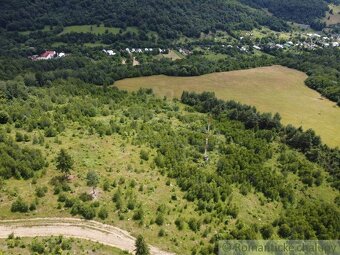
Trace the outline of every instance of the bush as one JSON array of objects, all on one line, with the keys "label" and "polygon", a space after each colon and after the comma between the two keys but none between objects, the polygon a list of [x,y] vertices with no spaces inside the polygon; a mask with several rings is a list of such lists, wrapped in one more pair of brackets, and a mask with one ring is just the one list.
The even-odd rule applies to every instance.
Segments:
[{"label": "bush", "polygon": [[32,202],[29,208],[30,211],[32,211],[36,210],[36,204],[33,202]]},{"label": "bush", "polygon": [[140,154],[140,158],[143,160],[148,161],[149,159],[149,153],[147,151],[143,150],[141,150]]},{"label": "bush", "polygon": [[98,213],[98,217],[103,220],[107,218],[108,216],[108,212],[106,208],[102,207],[99,211]]},{"label": "bush", "polygon": [[160,230],[158,234],[159,238],[160,237],[166,236],[164,235],[166,234],[164,229],[160,229]]},{"label": "bush", "polygon": [[80,213],[84,218],[88,220],[93,219],[96,215],[95,209],[92,207],[88,205],[83,205],[81,208]]},{"label": "bush", "polygon": [[183,219],[182,218],[178,218],[175,220],[175,224],[178,229],[179,230],[183,230],[185,225],[185,223]]},{"label": "bush", "polygon": [[45,195],[48,190],[49,189],[45,186],[41,187],[37,187],[35,191],[36,196],[40,198],[45,196]]},{"label": "bush", "polygon": [[17,142],[23,142],[24,140],[24,135],[22,133],[18,132],[16,132],[15,138]]},{"label": "bush", "polygon": [[91,201],[93,198],[91,195],[85,192],[84,192],[80,194],[79,199],[84,202]]},{"label": "bush", "polygon": [[7,112],[3,111],[0,111],[0,124],[5,124],[9,122],[10,117]]},{"label": "bush", "polygon": [[191,218],[188,223],[189,227],[192,231],[196,232],[200,230],[200,222],[194,218]]},{"label": "bush", "polygon": [[161,226],[162,225],[164,224],[164,218],[163,214],[158,214],[155,221],[157,225]]},{"label": "bush", "polygon": [[31,251],[34,253],[43,254],[45,250],[44,245],[36,240],[33,240],[31,244]]},{"label": "bush", "polygon": [[17,200],[13,202],[11,208],[11,212],[19,212],[23,213],[28,212],[29,208],[27,204],[20,198],[17,199]]},{"label": "bush", "polygon": [[144,212],[142,208],[138,208],[135,212],[133,216],[133,220],[138,220],[143,221],[144,217]]},{"label": "bush", "polygon": [[45,132],[45,136],[48,137],[53,137],[57,136],[57,131],[53,128],[50,127],[46,129]]},{"label": "bush", "polygon": [[289,237],[291,233],[291,229],[290,228],[287,224],[282,224],[284,225],[281,225],[278,231],[278,234],[283,238],[287,238]]},{"label": "bush", "polygon": [[273,234],[274,231],[272,225],[267,225],[263,226],[260,230],[261,233],[263,238],[265,239],[269,239]]}]

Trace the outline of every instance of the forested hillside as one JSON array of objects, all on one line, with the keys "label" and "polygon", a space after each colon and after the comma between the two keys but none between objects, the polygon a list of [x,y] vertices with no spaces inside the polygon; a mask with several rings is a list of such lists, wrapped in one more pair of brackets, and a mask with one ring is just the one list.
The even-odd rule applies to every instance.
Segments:
[{"label": "forested hillside", "polygon": [[2,3],[0,14],[0,27],[18,31],[42,29],[46,25],[70,25],[93,24],[103,23],[107,26],[124,28],[128,26],[136,26],[145,30],[149,30],[157,32],[161,37],[172,38],[182,35],[198,37],[200,32],[219,29],[225,30],[244,29],[248,30],[260,26],[268,26],[275,30],[282,30],[287,29],[287,26],[277,18],[271,17],[263,11],[252,9],[234,1],[212,0],[185,1],[177,0],[166,1],[160,0],[146,0],[140,1],[132,0],[124,1],[112,0],[108,1],[100,0],[91,1],[85,0],[71,1],[55,0],[51,1],[41,0],[33,1],[15,0]]},{"label": "forested hillside", "polygon": [[262,8],[267,8],[269,12],[273,13],[275,16],[283,18],[283,19],[293,21],[298,23],[311,24],[317,19],[324,18],[325,12],[328,8],[326,2],[322,0],[298,0],[300,1],[292,0],[287,0],[283,1],[277,0],[241,0],[241,2],[245,3],[253,7]]}]

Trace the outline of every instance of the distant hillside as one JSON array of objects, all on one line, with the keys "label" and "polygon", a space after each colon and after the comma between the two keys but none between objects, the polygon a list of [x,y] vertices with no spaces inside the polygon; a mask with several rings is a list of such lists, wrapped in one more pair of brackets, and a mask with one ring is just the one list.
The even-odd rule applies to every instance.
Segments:
[{"label": "distant hillside", "polygon": [[[326,2],[322,0],[285,0],[284,1],[280,0],[240,0],[241,2],[253,7],[258,8],[265,8],[274,15],[283,19],[299,23],[312,24],[316,20],[325,16],[325,12],[328,8]],[[327,2],[332,2],[332,0],[328,0]]]},{"label": "distant hillside", "polygon": [[61,0],[38,0],[34,1],[18,0],[3,2],[0,12],[0,26],[9,30],[18,31],[40,29],[47,25],[72,25],[95,24],[103,23],[107,26],[119,27],[124,28],[128,26],[135,26],[142,29],[155,31],[164,38],[175,38],[182,34],[192,37],[199,36],[200,32],[219,29],[226,30],[242,29],[247,30],[261,26],[267,26],[274,30],[286,30],[288,25],[276,17],[272,17],[262,10],[257,10],[248,6],[232,0],[198,0],[194,1],[184,0],[127,0],[123,1],[115,0],[73,0],[69,1]]}]

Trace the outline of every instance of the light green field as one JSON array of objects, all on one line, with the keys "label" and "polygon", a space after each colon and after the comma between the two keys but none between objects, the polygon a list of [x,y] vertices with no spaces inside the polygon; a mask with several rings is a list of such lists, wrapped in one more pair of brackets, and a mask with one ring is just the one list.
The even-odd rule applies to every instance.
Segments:
[{"label": "light green field", "polygon": [[327,25],[331,25],[338,24],[340,23],[340,7],[339,5],[335,5],[331,4],[330,6],[329,4],[329,8],[333,10],[333,14],[330,14],[328,11],[326,14],[326,18],[323,20],[325,21]]},{"label": "light green field", "polygon": [[156,57],[157,59],[166,58],[173,60],[178,60],[184,58],[184,56],[182,54],[175,50],[170,50],[168,54],[161,54]]},{"label": "light green field", "polygon": [[136,90],[141,87],[146,88],[152,88],[157,96],[166,96],[169,98],[180,97],[184,90],[200,92],[207,91],[214,91],[217,97],[223,99],[231,99],[239,101],[243,103],[256,106],[259,111],[264,112],[278,112],[282,115],[282,123],[287,124],[291,123],[295,126],[301,126],[305,129],[312,128],[321,136],[324,142],[333,147],[340,146],[340,108],[334,103],[324,98],[317,92],[305,86],[304,81],[307,77],[304,73],[291,69],[280,66],[272,66],[247,70],[219,73],[215,73],[197,77],[180,77],[156,76],[126,79],[115,83],[118,88],[130,91]]},{"label": "light green field", "polygon": [[[120,28],[114,27],[104,27],[104,25],[100,25],[99,27],[96,25],[80,25],[78,26],[69,26],[65,27],[61,35],[64,34],[75,32],[82,33],[80,32],[87,33],[102,34],[106,33],[107,30],[109,33],[118,34],[120,30]],[[138,33],[138,28],[134,27],[129,27],[125,30],[122,31],[125,32]]]}]

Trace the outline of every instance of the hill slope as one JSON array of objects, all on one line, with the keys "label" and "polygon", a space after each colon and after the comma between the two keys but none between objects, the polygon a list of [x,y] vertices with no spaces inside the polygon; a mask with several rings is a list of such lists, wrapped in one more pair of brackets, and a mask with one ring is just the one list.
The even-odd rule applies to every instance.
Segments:
[{"label": "hill slope", "polygon": [[292,0],[287,0],[283,1],[277,0],[241,0],[241,2],[245,3],[253,7],[260,8],[265,8],[269,10],[269,12],[273,13],[275,16],[280,17],[286,20],[293,21],[299,23],[311,24],[317,19],[324,18],[325,12],[328,8],[326,2],[322,0],[298,0],[300,1]]},{"label": "hill slope", "polygon": [[271,17],[265,12],[261,10],[256,10],[235,1],[211,0],[186,1],[176,0],[167,1],[161,0],[145,0],[141,1],[131,0],[124,1],[114,0],[107,1],[103,0],[88,1],[88,0],[69,1],[57,0],[50,1],[42,0],[32,1],[16,0],[3,3],[0,13],[0,26],[12,30],[30,30],[41,28],[45,25],[71,25],[94,24],[103,23],[109,26],[119,27],[134,26],[144,29],[158,32],[162,36],[168,38],[172,38],[182,34],[189,36],[199,36],[200,32],[213,29],[222,29],[226,30],[239,29],[251,29],[255,27],[264,25],[276,30],[288,29],[285,23],[279,19]]}]

